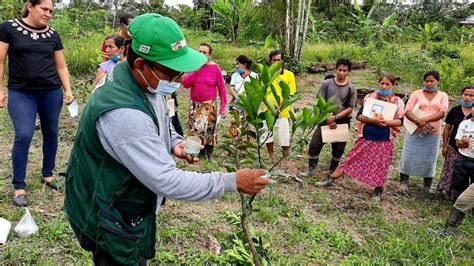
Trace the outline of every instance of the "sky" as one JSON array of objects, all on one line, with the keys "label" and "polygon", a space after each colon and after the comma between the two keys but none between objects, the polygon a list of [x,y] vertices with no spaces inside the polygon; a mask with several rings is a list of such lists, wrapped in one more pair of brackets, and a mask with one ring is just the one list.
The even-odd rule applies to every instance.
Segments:
[{"label": "sky", "polygon": [[179,4],[184,4],[190,6],[192,6],[193,2],[192,0],[166,0],[163,2],[169,6],[173,6]]}]

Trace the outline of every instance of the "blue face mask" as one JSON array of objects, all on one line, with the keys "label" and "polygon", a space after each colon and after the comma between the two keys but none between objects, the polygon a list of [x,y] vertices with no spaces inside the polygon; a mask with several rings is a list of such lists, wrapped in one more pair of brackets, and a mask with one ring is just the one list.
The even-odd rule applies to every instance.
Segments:
[{"label": "blue face mask", "polygon": [[433,86],[430,91],[430,89],[429,89],[425,86],[423,86],[423,90],[426,92],[436,92],[438,91],[438,87],[437,86]]},{"label": "blue face mask", "polygon": [[120,57],[120,56],[121,55],[117,54],[113,56],[110,60],[115,63],[119,61]]},{"label": "blue face mask", "polygon": [[393,90],[389,89],[391,90],[383,90],[379,88],[377,91],[381,96],[387,96],[393,93]]},{"label": "blue face mask", "polygon": [[162,95],[170,95],[176,91],[180,86],[181,84],[177,82],[171,82],[164,80],[160,80],[158,86],[156,90],[157,92],[158,93]]},{"label": "blue face mask", "polygon": [[473,102],[467,103],[462,99],[458,102],[464,107],[469,108],[470,108],[474,106],[474,103]]},{"label": "blue face mask", "polygon": [[242,75],[244,73],[244,69],[243,68],[239,68],[237,71],[238,74]]},{"label": "blue face mask", "polygon": [[146,79],[140,70],[138,68],[138,73],[141,75],[142,79],[146,82],[147,86],[147,91],[152,94],[156,94],[158,93],[162,95],[170,95],[176,91],[180,86],[181,84],[177,82],[171,82],[164,80],[159,79],[156,74],[152,71],[151,71],[155,78],[159,80],[158,86],[154,88],[150,86],[149,82]]}]

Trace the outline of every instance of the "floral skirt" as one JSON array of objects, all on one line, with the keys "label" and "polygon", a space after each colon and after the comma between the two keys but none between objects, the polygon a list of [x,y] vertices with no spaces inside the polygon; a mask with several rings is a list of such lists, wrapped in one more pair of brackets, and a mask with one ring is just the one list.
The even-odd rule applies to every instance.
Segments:
[{"label": "floral skirt", "polygon": [[392,163],[394,151],[394,140],[386,141],[372,141],[361,138],[356,141],[354,146],[345,159],[335,171],[343,172],[347,175],[363,183],[372,187],[383,187],[387,179],[389,170]]},{"label": "floral skirt", "polygon": [[206,103],[192,102],[190,106],[189,118],[188,123],[188,136],[195,136],[199,137],[202,141],[202,145],[209,145],[213,146],[217,141],[217,137],[215,133],[216,128],[217,114],[217,107],[214,101]]},{"label": "floral skirt", "polygon": [[451,199],[451,187],[453,172],[454,162],[457,158],[461,157],[460,153],[453,147],[450,145],[448,145],[448,151],[446,156],[445,159],[441,176],[440,180],[437,186],[437,190],[441,192],[445,193],[448,198]]}]

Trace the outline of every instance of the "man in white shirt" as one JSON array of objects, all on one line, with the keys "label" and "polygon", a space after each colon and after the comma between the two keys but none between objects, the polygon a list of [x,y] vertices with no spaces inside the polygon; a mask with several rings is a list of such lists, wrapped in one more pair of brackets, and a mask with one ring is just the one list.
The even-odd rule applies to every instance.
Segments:
[{"label": "man in white shirt", "polygon": [[[471,118],[460,123],[455,139],[456,139],[456,145],[459,149],[459,153],[461,154],[461,157],[455,160],[454,165],[453,171],[452,190],[453,200],[455,201],[463,191],[467,189],[472,182],[474,182],[474,118]],[[474,114],[474,108],[471,112],[471,114]]]}]

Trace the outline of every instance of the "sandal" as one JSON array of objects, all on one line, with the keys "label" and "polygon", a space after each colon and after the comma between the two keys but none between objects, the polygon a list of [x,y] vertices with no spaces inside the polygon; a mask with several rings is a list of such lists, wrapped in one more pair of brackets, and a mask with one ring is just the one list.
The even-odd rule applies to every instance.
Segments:
[{"label": "sandal", "polygon": [[22,207],[26,207],[27,205],[27,201],[26,194],[21,194],[17,196],[13,195],[13,204],[16,206]]},{"label": "sandal", "polygon": [[59,187],[56,180],[54,178],[49,181],[47,180],[43,177],[41,180],[41,183],[45,184],[45,185],[54,190],[59,190]]}]

